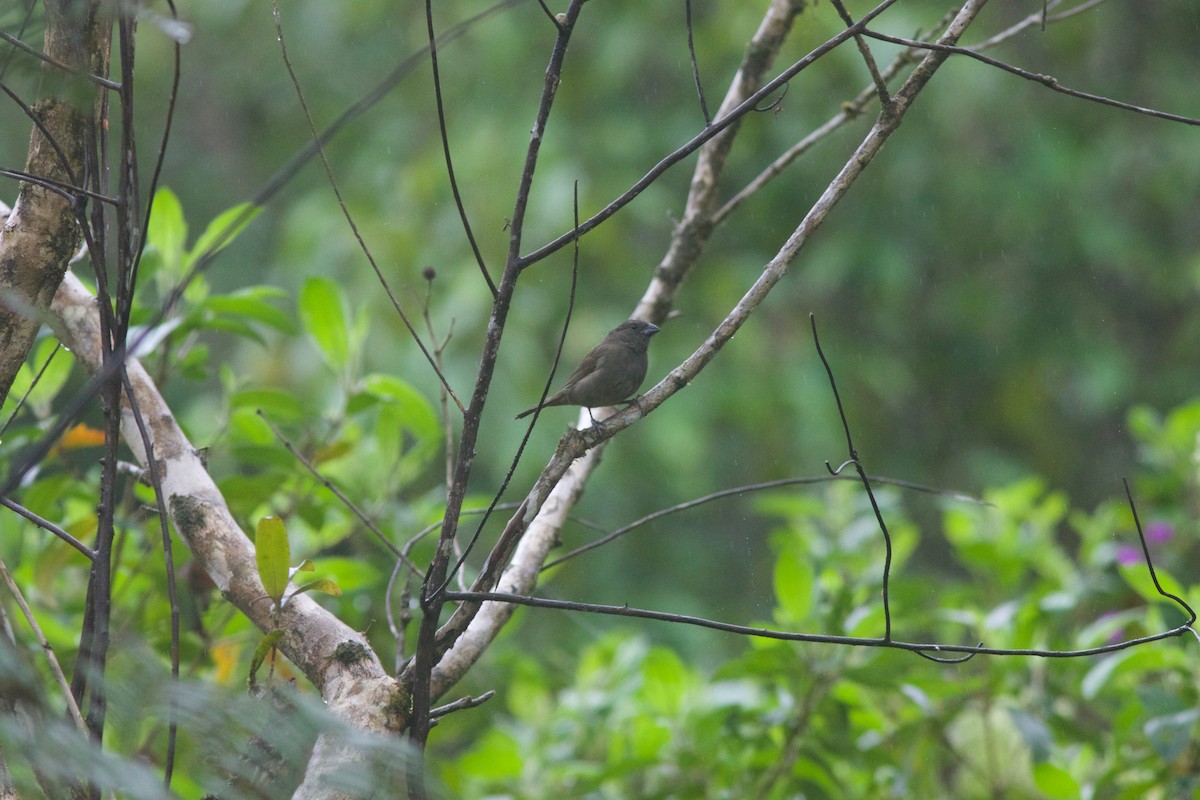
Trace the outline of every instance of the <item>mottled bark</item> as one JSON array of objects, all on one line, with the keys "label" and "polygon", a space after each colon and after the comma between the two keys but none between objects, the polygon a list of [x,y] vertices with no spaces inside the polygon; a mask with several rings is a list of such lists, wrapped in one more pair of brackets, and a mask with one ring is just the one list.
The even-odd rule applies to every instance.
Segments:
[{"label": "mottled bark", "polygon": [[72,72],[45,62],[40,98],[30,105],[32,129],[25,173],[50,185],[22,181],[13,209],[0,234],[0,400],[7,396],[16,373],[24,361],[73,254],[78,250],[83,237],[77,219],[83,210],[80,189],[84,180],[84,156],[90,127],[99,107],[100,92],[108,91],[88,79],[86,74],[103,75],[107,73],[111,19],[98,1],[74,2],[67,0],[46,0],[46,28],[43,51],[58,64],[68,65]]}]

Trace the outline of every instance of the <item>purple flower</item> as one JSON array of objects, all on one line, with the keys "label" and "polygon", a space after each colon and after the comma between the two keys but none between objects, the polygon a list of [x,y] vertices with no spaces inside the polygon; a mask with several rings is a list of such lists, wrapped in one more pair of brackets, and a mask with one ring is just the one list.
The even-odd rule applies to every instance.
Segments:
[{"label": "purple flower", "polygon": [[1125,545],[1120,545],[1117,549],[1116,559],[1119,565],[1130,566],[1140,563],[1143,557],[1140,549]]},{"label": "purple flower", "polygon": [[1148,542],[1167,542],[1174,538],[1175,532],[1173,524],[1165,521],[1158,520],[1150,522],[1146,527],[1145,535]]}]

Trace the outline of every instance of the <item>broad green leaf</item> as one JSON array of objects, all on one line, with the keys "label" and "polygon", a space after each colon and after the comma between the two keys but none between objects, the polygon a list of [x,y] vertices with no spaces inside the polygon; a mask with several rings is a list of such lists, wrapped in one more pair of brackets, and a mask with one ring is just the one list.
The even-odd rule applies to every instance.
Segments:
[{"label": "broad green leaf", "polygon": [[257,567],[266,593],[278,608],[288,582],[290,554],[286,531],[283,521],[273,516],[267,516],[260,520],[257,527],[255,540]]},{"label": "broad green leaf", "polygon": [[641,664],[643,676],[643,693],[649,708],[663,715],[677,715],[683,706],[685,696],[692,681],[687,667],[675,652],[666,648],[654,647]]},{"label": "broad green leaf", "polygon": [[327,364],[338,373],[346,369],[350,358],[350,336],[347,322],[345,297],[340,287],[334,282],[326,278],[315,277],[307,279],[302,289],[299,300],[299,309],[302,325],[313,339]]},{"label": "broad green leaf", "polygon": [[210,296],[203,303],[201,307],[220,314],[241,317],[267,325],[285,333],[293,333],[296,328],[295,322],[286,312],[266,300],[270,297],[284,297],[286,293],[273,287],[250,287],[231,294]]},{"label": "broad green leaf", "polygon": [[1048,762],[1044,762],[1033,766],[1033,781],[1038,790],[1049,800],[1078,800],[1082,797],[1079,783],[1064,769]]},{"label": "broad green leaf", "polygon": [[194,244],[189,254],[188,266],[211,248],[213,252],[218,252],[229,244],[261,213],[262,209],[249,203],[240,203],[221,213],[212,220]]},{"label": "broad green leaf", "polygon": [[797,623],[806,620],[812,608],[814,590],[813,585],[814,577],[811,562],[789,548],[781,554],[776,563],[774,573],[774,588],[782,622]]},{"label": "broad green leaf", "polygon": [[174,276],[178,276],[187,238],[187,226],[179,199],[170,188],[162,187],[155,193],[149,222],[146,235],[148,244],[157,249],[166,272]]}]

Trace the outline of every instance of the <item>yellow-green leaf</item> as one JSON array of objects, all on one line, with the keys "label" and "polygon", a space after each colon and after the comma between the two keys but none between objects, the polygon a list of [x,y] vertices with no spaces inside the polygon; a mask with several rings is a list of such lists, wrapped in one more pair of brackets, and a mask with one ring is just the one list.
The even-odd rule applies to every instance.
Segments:
[{"label": "yellow-green leaf", "polygon": [[278,607],[288,582],[290,554],[286,531],[283,521],[273,516],[266,516],[259,521],[256,532],[256,557],[259,574],[267,594]]}]

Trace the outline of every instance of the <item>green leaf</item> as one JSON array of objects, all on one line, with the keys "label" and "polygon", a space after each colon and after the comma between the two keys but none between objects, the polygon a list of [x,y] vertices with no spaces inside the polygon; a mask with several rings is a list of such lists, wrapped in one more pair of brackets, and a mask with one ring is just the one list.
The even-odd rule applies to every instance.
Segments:
[{"label": "green leaf", "polygon": [[1189,709],[1170,715],[1157,717],[1148,721],[1144,728],[1147,738],[1155,750],[1165,762],[1173,762],[1180,757],[1194,740],[1193,733],[1200,718],[1200,711]]},{"label": "green leaf", "polygon": [[686,694],[692,682],[688,669],[680,658],[674,651],[660,647],[654,647],[641,665],[643,677],[642,693],[646,700],[647,707],[663,715],[671,715],[678,714],[683,706]]},{"label": "green leaf", "polygon": [[[1149,602],[1160,602],[1175,605],[1173,601],[1159,593],[1143,560],[1133,564],[1118,564],[1118,571],[1129,587],[1139,594],[1142,598]],[[1180,583],[1160,565],[1156,565],[1155,574],[1164,591],[1177,596],[1184,596],[1186,592]]]},{"label": "green leaf", "polygon": [[246,288],[230,294],[213,296],[206,299],[201,307],[219,314],[241,317],[267,325],[285,333],[293,333],[296,328],[295,321],[283,310],[267,302],[267,298],[287,296],[285,292],[274,287],[257,286]]},{"label": "green leaf", "polygon": [[812,565],[808,557],[796,548],[787,547],[781,553],[776,563],[774,573],[774,585],[781,622],[797,623],[806,620],[812,610],[814,589],[813,585],[814,577]]},{"label": "green leaf", "polygon": [[476,777],[497,780],[517,777],[521,774],[523,761],[521,745],[513,736],[496,728],[491,728],[482,737],[476,746],[459,760],[458,765],[465,773]]},{"label": "green leaf", "polygon": [[316,591],[333,596],[342,596],[342,590],[334,581],[327,579],[317,579],[298,587],[293,594],[293,596],[310,591]]},{"label": "green leaf", "polygon": [[236,391],[230,396],[230,407],[237,409],[249,409],[255,412],[261,409],[271,422],[288,421],[298,421],[306,417],[306,412],[299,398],[290,392],[270,388]]},{"label": "green leaf", "polygon": [[251,688],[255,687],[256,681],[256,673],[270,652],[284,635],[284,630],[277,629],[270,632],[263,637],[256,648],[252,658],[248,674],[248,682]]},{"label": "green leaf", "polygon": [[278,608],[288,582],[290,554],[286,531],[283,521],[277,517],[267,516],[260,520],[257,527],[255,543],[257,567],[266,593]]},{"label": "green leaf", "polygon": [[1077,800],[1082,796],[1079,784],[1065,769],[1049,763],[1041,763],[1034,766],[1033,773],[1033,781],[1038,790],[1049,800]]},{"label": "green leaf", "polygon": [[146,234],[148,244],[157,250],[167,273],[178,275],[187,237],[187,226],[179,199],[170,188],[159,188],[154,196],[151,214]]},{"label": "green leaf", "polygon": [[187,262],[188,266],[211,248],[214,254],[230,244],[263,210],[249,203],[240,203],[221,213],[211,221],[205,230],[198,238],[191,250]]},{"label": "green leaf", "polygon": [[306,281],[301,291],[299,302],[299,309],[302,325],[313,339],[327,364],[335,371],[341,372],[348,366],[350,355],[350,336],[348,328],[345,297],[340,287],[334,282],[326,278],[314,277]]},{"label": "green leaf", "polygon": [[208,330],[227,332],[256,342],[265,346],[266,342],[260,333],[251,325],[241,320],[233,319],[214,318],[206,321],[202,327]]}]

